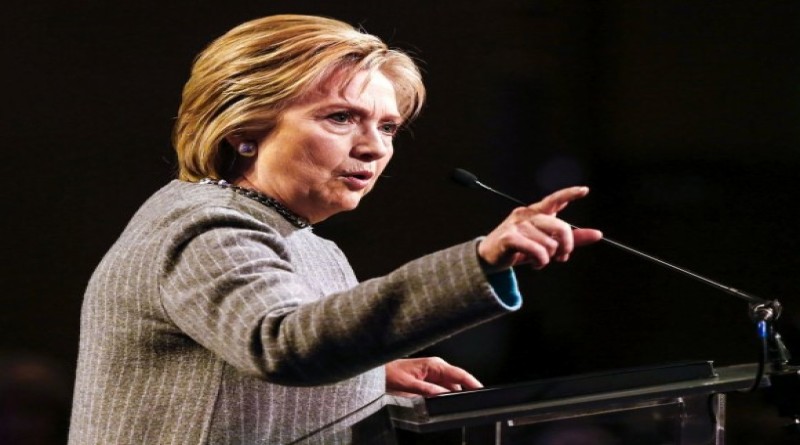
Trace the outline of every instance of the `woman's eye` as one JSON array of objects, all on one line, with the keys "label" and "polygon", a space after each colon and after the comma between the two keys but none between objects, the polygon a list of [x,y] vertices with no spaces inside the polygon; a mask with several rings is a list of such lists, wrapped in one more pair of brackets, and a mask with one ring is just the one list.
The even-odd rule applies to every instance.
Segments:
[{"label": "woman's eye", "polygon": [[352,117],[349,113],[345,112],[337,112],[329,115],[328,118],[329,119],[334,122],[339,123],[346,123],[350,122]]},{"label": "woman's eye", "polygon": [[399,128],[399,124],[392,122],[388,122],[380,125],[379,130],[384,133],[392,136],[396,134]]}]

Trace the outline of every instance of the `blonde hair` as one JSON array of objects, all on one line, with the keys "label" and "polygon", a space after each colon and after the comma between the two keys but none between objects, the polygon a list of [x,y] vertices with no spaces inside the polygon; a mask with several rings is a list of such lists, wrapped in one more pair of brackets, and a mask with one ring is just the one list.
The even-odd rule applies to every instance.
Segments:
[{"label": "blonde hair", "polygon": [[400,113],[407,123],[418,115],[426,97],[419,69],[410,56],[398,50],[391,49],[378,38],[360,31],[346,23],[325,17],[298,15],[276,15],[249,21],[234,28],[213,42],[195,59],[189,79],[185,85],[173,136],[173,143],[178,156],[179,179],[195,182],[204,177],[221,178],[234,152],[224,138],[234,134],[265,134],[275,126],[282,110],[322,85],[336,73],[345,72],[345,84],[357,73],[364,70],[378,70],[394,84]]}]

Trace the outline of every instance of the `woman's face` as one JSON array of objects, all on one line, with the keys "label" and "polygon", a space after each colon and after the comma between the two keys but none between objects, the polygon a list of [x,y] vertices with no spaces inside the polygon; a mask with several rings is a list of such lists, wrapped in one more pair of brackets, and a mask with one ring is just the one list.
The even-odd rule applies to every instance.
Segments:
[{"label": "woman's face", "polygon": [[316,93],[287,108],[280,116],[276,127],[259,142],[258,153],[253,162],[236,183],[254,188],[278,200],[294,212],[314,223],[321,221],[339,212],[354,209],[364,195],[370,191],[393,154],[393,138],[402,120],[397,107],[395,90],[391,82],[380,72],[359,72],[342,91],[341,76],[335,76]]}]

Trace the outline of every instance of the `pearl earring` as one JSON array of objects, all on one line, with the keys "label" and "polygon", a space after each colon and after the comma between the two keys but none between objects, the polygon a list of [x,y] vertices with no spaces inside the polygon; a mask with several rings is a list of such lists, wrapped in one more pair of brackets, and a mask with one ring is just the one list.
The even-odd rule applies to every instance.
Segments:
[{"label": "pearl earring", "polygon": [[244,157],[254,157],[257,151],[257,147],[256,143],[249,141],[245,141],[247,142],[242,142],[238,145],[237,150],[240,155]]}]

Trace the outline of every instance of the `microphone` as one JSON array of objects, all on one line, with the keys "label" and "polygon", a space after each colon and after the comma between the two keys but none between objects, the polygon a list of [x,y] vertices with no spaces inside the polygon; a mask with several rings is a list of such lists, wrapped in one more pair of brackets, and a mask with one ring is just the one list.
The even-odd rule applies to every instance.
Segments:
[{"label": "microphone", "polygon": [[[750,318],[757,324],[762,353],[759,358],[756,376],[750,391],[754,391],[762,386],[762,379],[767,361],[773,366],[769,375],[770,379],[766,386],[768,400],[778,406],[779,415],[793,419],[785,428],[795,432],[800,431],[800,403],[795,395],[800,384],[800,367],[790,365],[790,352],[773,324],[780,316],[782,308],[778,300],[768,300],[757,297],[732,287],[727,286],[700,275],[603,236],[602,241],[627,252],[687,276],[749,302]],[[463,169],[457,168],[452,172],[451,178],[456,182],[466,187],[485,190],[523,206],[529,205],[522,201],[497,190],[479,181],[475,175]],[[580,228],[568,223],[572,229]]]},{"label": "microphone", "polygon": [[[767,359],[772,363],[773,393],[777,399],[782,411],[786,413],[800,424],[800,406],[795,397],[788,398],[800,385],[797,380],[800,376],[800,367],[789,365],[790,352],[783,342],[780,335],[774,327],[774,323],[780,316],[782,307],[778,300],[767,300],[744,292],[738,289],[724,285],[705,277],[603,236],[602,241],[624,251],[687,276],[749,302],[749,316],[758,325],[758,335],[762,344],[762,353],[759,359],[756,378],[750,391],[754,391],[760,386]],[[480,182],[475,175],[463,169],[457,168],[452,173],[451,178],[456,182],[466,187],[486,190],[509,200],[519,205],[528,206],[523,201],[496,190]],[[580,228],[568,223],[572,229]]]},{"label": "microphone", "polygon": [[[772,319],[777,319],[781,311],[781,307],[777,300],[771,301],[752,295],[735,288],[727,286],[695,273],[620,243],[604,236],[602,241],[629,253],[685,275],[744,300],[755,306],[754,310],[758,312],[757,318]],[[529,205],[522,201],[492,188],[480,182],[475,175],[461,168],[457,168],[452,172],[451,179],[457,183],[466,187],[485,190],[505,198],[517,204],[524,206]],[[568,223],[572,229],[579,229],[580,227]]]}]

